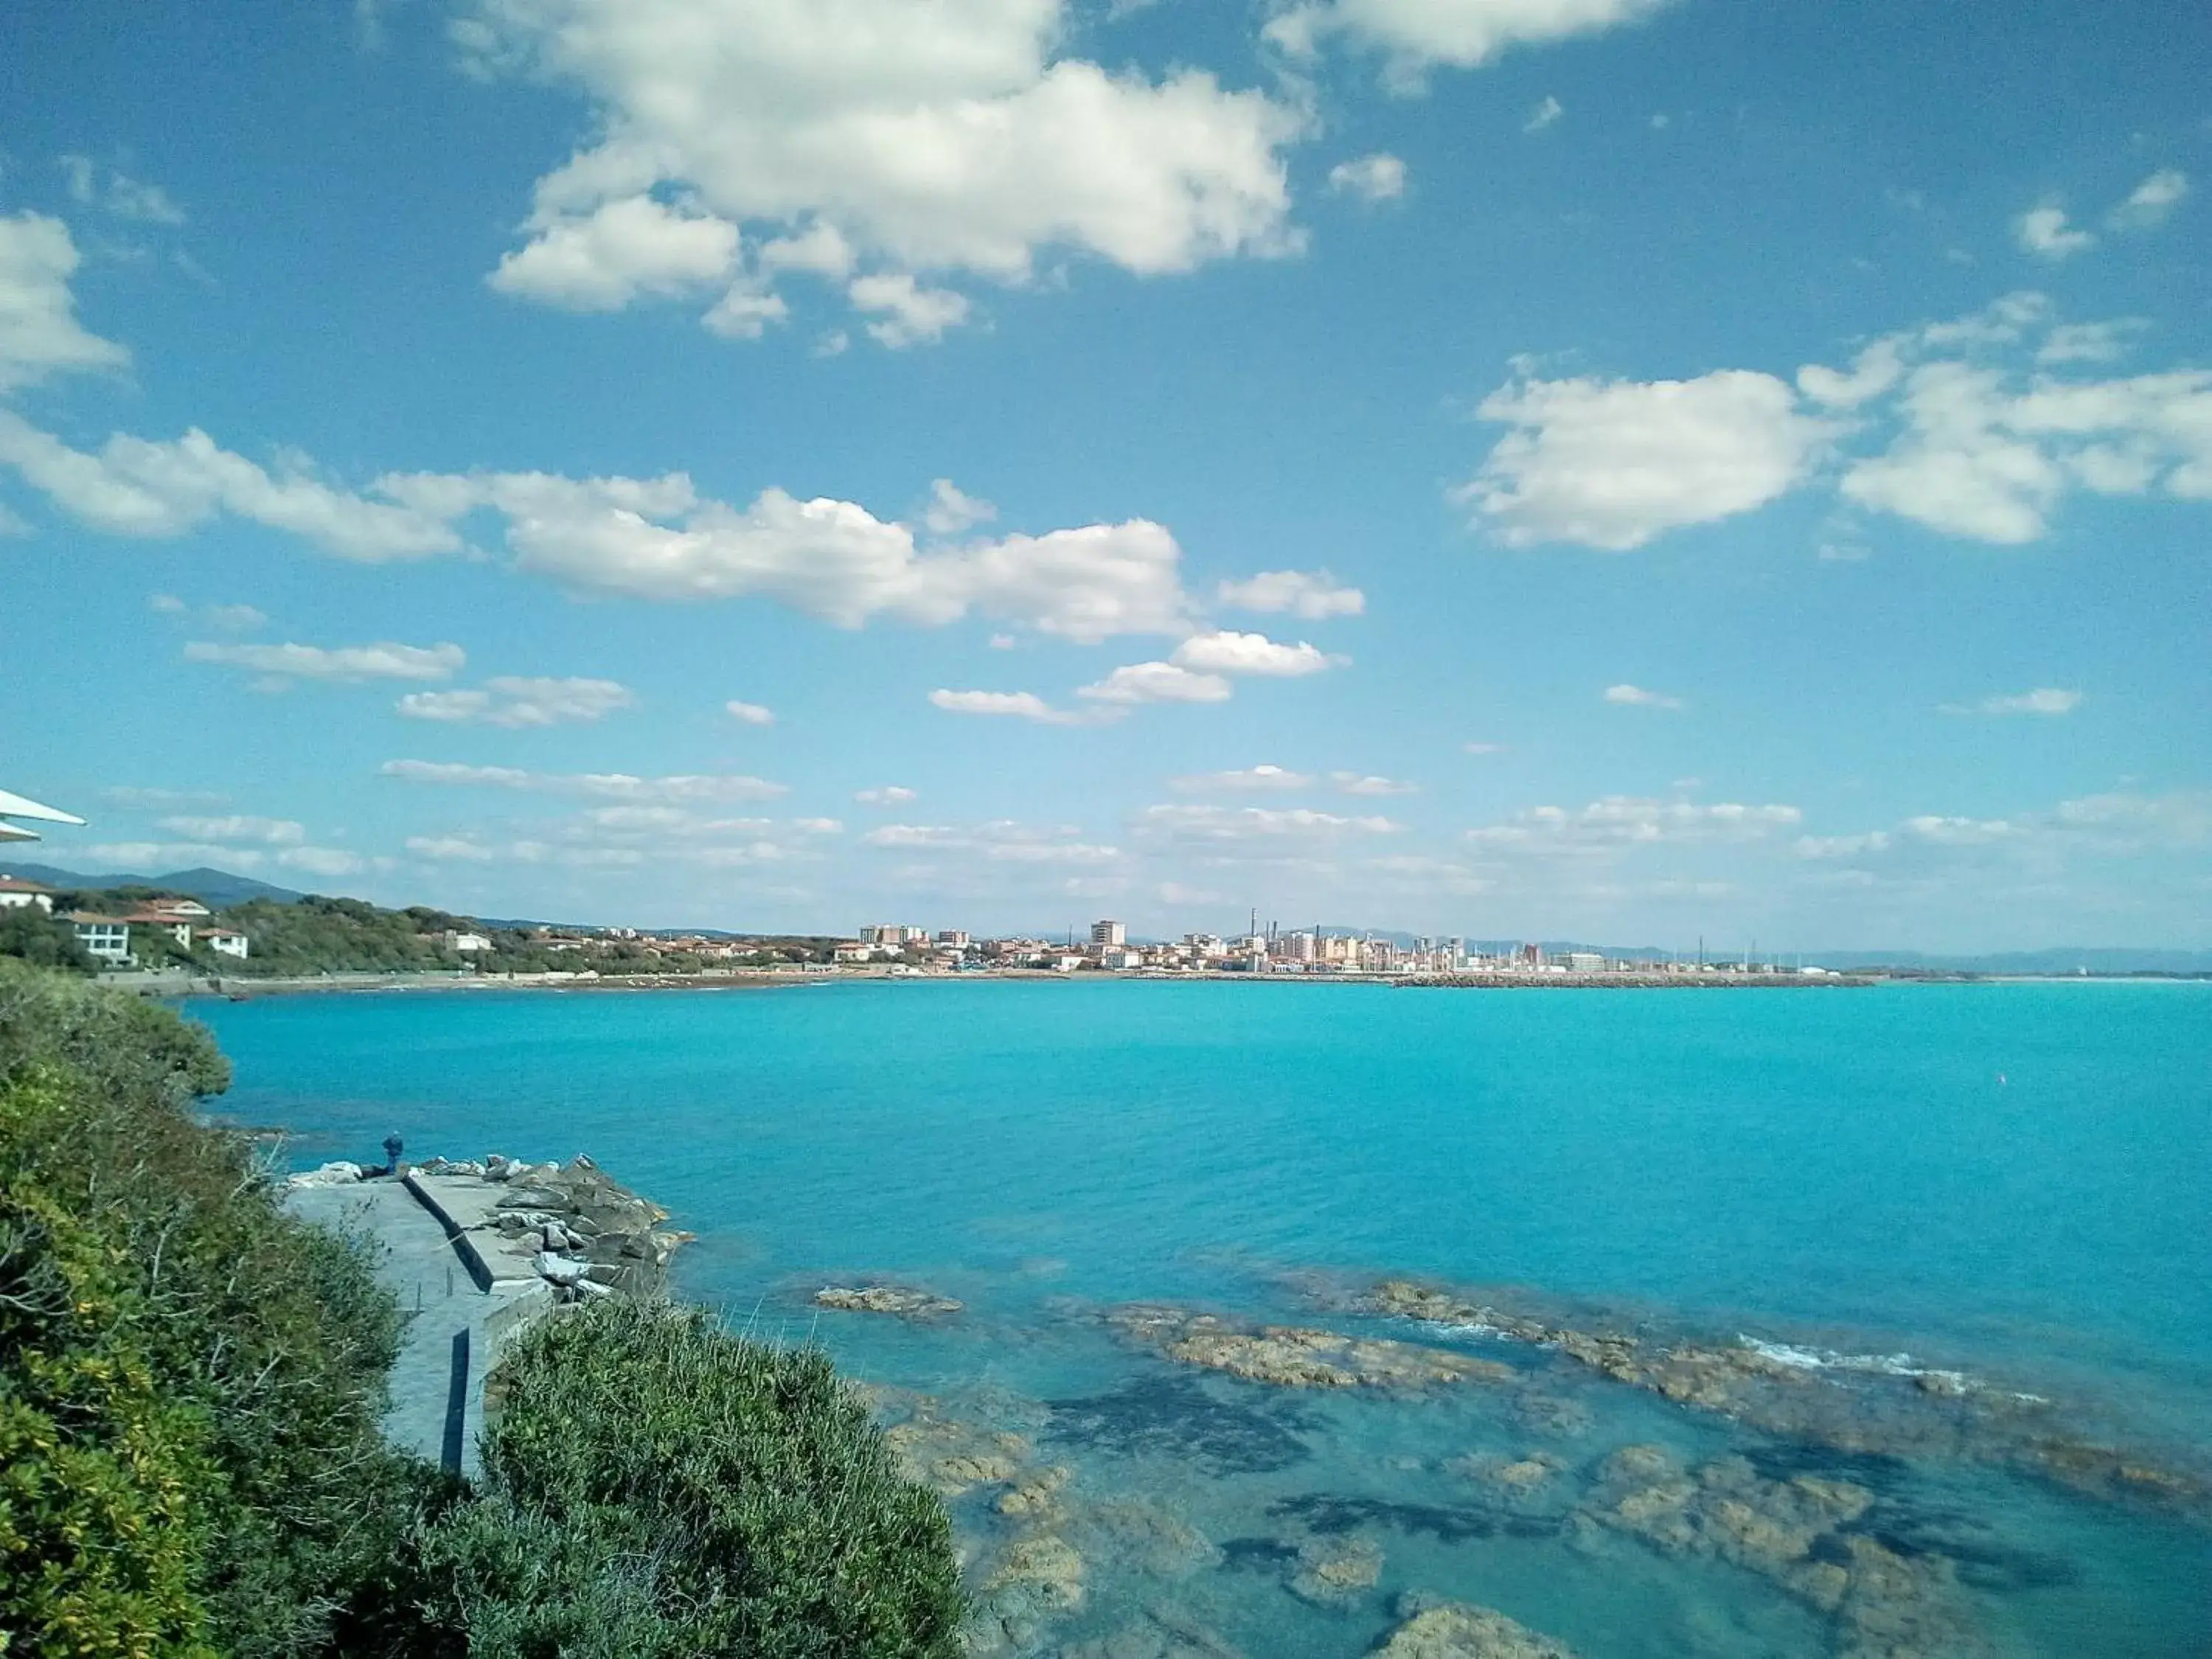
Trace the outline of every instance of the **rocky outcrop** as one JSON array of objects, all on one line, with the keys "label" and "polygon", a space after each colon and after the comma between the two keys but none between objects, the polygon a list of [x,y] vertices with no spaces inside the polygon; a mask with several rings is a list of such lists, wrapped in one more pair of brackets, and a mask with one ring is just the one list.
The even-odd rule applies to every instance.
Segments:
[{"label": "rocky outcrop", "polygon": [[1422,1607],[1414,1601],[1401,1610],[1406,1620],[1374,1653],[1376,1659],[1577,1659],[1572,1650],[1561,1643],[1528,1629],[1492,1608],[1449,1602]]},{"label": "rocky outcrop", "polygon": [[1145,1304],[1112,1309],[1104,1316],[1106,1324],[1124,1340],[1178,1363],[1209,1369],[1250,1381],[1285,1387],[1316,1389],[1370,1388],[1413,1392],[1457,1384],[1510,1382],[1516,1375],[1509,1366],[1453,1352],[1389,1340],[1358,1338],[1321,1328],[1248,1325],[1167,1304]]},{"label": "rocky outcrop", "polygon": [[1289,1589],[1301,1599],[1321,1607],[1341,1607],[1358,1600],[1374,1589],[1379,1583],[1385,1559],[1380,1547],[1364,1538],[1317,1537],[1306,1540],[1297,1549],[1296,1569],[1289,1578]]},{"label": "rocky outcrop", "polygon": [[1725,1343],[1686,1338],[1658,1339],[1618,1328],[1586,1328],[1537,1317],[1449,1291],[1394,1278],[1351,1293],[1320,1292],[1323,1304],[1353,1313],[1401,1318],[1455,1332],[1528,1344],[1552,1351],[1602,1378],[1778,1435],[1848,1452],[1976,1461],[2021,1468],[2092,1496],[2149,1504],[2212,1519],[2212,1479],[2064,1429],[2051,1401],[1948,1370],[1881,1359],[1830,1364],[1804,1352],[1745,1340]]},{"label": "rocky outcrop", "polygon": [[1632,1535],[1668,1556],[1716,1559],[1765,1577],[1832,1620],[1838,1659],[1966,1659],[1989,1650],[1977,1631],[1951,1559],[1933,1553],[1904,1556],[1859,1523],[1876,1506],[1875,1493],[1855,1483],[1802,1475],[1784,1481],[1765,1478],[1742,1457],[1723,1457],[1688,1469],[1664,1448],[1640,1444],[1619,1449],[1604,1462],[1584,1514],[1597,1525]]},{"label": "rocky outcrop", "polygon": [[842,1310],[880,1314],[918,1321],[937,1320],[960,1313],[965,1306],[962,1302],[917,1289],[878,1284],[858,1287],[828,1286],[815,1291],[812,1300],[820,1306]]}]

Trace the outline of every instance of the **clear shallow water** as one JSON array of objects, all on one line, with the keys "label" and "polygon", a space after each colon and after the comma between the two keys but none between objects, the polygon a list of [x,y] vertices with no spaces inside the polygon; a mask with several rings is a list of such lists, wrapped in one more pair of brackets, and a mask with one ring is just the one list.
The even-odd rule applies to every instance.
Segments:
[{"label": "clear shallow water", "polygon": [[[1758,993],[1400,992],[1365,987],[995,983],[823,986],[755,993],[325,996],[197,1005],[238,1064],[229,1114],[295,1129],[296,1161],[366,1158],[395,1129],[416,1155],[592,1156],[700,1236],[678,1259],[678,1287],[772,1334],[816,1335],[857,1374],[932,1397],[889,1396],[888,1416],[1022,1436],[1022,1462],[1075,1469],[1056,1530],[1083,1558],[1082,1602],[1016,1620],[1019,1641],[1050,1653],[1121,1631],[1125,1653],[1171,1650],[1127,1626],[1200,1626],[1248,1655],[1354,1655],[1388,1626],[1393,1593],[1424,1589],[1487,1602],[1599,1656],[1877,1650],[1779,1568],[1588,1517],[1609,1500],[1605,1458],[1631,1443],[1674,1447],[1686,1470],[1747,1455],[1770,1503],[1794,1473],[1845,1478],[1878,1498],[1860,1522],[1941,1577],[1946,1633],[1893,1651],[2175,1656],[2212,1653],[2212,1530],[1969,1462],[1856,1462],[1470,1337],[1461,1347],[1512,1363],[1564,1411],[1539,1422],[1495,1389],[1420,1398],[1274,1389],[1183,1368],[1113,1340],[1096,1310],[1142,1298],[1435,1342],[1430,1328],[1320,1316],[1281,1276],[1296,1268],[1414,1274],[1599,1302],[1661,1325],[1919,1359],[2051,1396],[2066,1424],[2191,1468],[2212,1433],[2212,986],[2097,983]],[[939,1329],[811,1309],[813,1287],[880,1276],[929,1285],[969,1309]],[[1285,1549],[1379,1547],[1381,1581],[1332,1607],[1294,1596]],[[981,1577],[1024,1526],[996,1515],[988,1483],[957,1500]],[[1530,1493],[1454,1462],[1534,1454],[1559,1466]]]}]

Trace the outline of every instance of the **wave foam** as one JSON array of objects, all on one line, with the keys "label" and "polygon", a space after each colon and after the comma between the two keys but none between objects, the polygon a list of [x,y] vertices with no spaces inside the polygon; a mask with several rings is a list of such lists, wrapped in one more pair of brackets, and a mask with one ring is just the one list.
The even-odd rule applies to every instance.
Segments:
[{"label": "wave foam", "polygon": [[1772,1363],[1806,1370],[1833,1370],[1882,1375],[1906,1378],[1932,1377],[1943,1380],[1963,1389],[1970,1385],[1967,1376],[1960,1371],[1917,1365],[1908,1352],[1886,1355],[1840,1353],[1763,1340],[1739,1333],[1738,1342]]}]

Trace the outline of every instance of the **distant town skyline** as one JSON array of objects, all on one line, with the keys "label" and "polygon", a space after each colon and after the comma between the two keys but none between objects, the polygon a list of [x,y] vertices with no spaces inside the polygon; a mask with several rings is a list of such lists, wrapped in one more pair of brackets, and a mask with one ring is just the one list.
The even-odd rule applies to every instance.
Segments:
[{"label": "distant town skyline", "polygon": [[1154,938],[1293,915],[1405,933],[1972,952],[2061,945],[2212,948],[2212,332],[2201,5],[2162,0],[2095,16],[2040,0],[1985,18],[1881,0],[1807,9],[1725,0],[1302,0],[1244,10],[1049,0],[833,0],[834,28],[756,0],[459,0],[170,14],[94,1],[21,8],[0,27],[12,92],[0,131],[0,556],[9,571],[9,785],[88,822],[40,825],[36,862],[90,872],[216,866],[291,886],[493,916],[842,934],[862,915],[936,917],[981,935],[1109,914]]}]

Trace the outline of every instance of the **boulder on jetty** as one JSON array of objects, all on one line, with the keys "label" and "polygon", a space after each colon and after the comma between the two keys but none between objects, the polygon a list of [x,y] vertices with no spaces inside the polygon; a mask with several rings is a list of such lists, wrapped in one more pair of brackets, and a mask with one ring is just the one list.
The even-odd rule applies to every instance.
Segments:
[{"label": "boulder on jetty", "polygon": [[568,1164],[520,1162],[495,1153],[480,1160],[423,1159],[409,1171],[486,1253],[529,1264],[564,1303],[617,1292],[651,1297],[664,1289],[669,1261],[690,1234],[662,1228],[669,1212],[611,1180],[587,1157],[579,1155]]},{"label": "boulder on jetty", "polygon": [[958,1300],[917,1289],[878,1284],[856,1287],[827,1286],[815,1291],[812,1300],[821,1306],[843,1310],[881,1314],[912,1320],[932,1320],[961,1313],[965,1305]]},{"label": "boulder on jetty", "polygon": [[1469,1382],[1510,1383],[1516,1375],[1510,1366],[1451,1352],[1395,1340],[1358,1338],[1324,1329],[1276,1326],[1251,1326],[1167,1304],[1139,1304],[1109,1310],[1104,1322],[1126,1340],[1179,1363],[1217,1370],[1247,1380],[1286,1387],[1331,1389],[1360,1387],[1411,1391]]},{"label": "boulder on jetty", "polygon": [[289,1178],[288,1185],[294,1188],[306,1188],[349,1185],[361,1182],[366,1175],[362,1165],[343,1160],[327,1163],[313,1170],[295,1174]]},{"label": "boulder on jetty", "polygon": [[1375,1659],[1577,1659],[1572,1650],[1559,1642],[1530,1630],[1492,1608],[1449,1602],[1421,1607],[1419,1598],[1407,1598],[1401,1616],[1411,1613],[1375,1653]]}]

